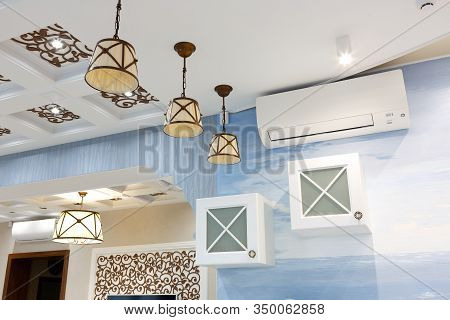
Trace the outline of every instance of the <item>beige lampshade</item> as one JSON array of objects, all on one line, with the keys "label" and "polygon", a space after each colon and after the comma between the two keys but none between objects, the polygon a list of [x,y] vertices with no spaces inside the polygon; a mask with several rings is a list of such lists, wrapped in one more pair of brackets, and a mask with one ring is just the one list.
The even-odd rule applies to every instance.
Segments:
[{"label": "beige lampshade", "polygon": [[69,210],[61,212],[60,217],[56,225],[53,237],[54,242],[70,244],[97,244],[103,242],[103,237],[100,213],[81,209],[82,210]]},{"label": "beige lampshade", "polygon": [[215,134],[211,141],[209,154],[208,159],[209,162],[215,164],[222,164],[226,165],[240,163],[240,155],[239,151],[237,138],[235,135],[223,132],[221,133]]},{"label": "beige lampshade", "polygon": [[172,100],[168,108],[166,115],[164,127],[164,132],[169,136],[182,138],[187,137],[194,137],[200,135],[203,131],[200,109],[197,101],[193,99],[185,97],[180,97]]},{"label": "beige lampshade", "polygon": [[127,92],[133,92],[139,86],[136,54],[133,46],[124,40],[111,38],[109,39],[104,39],[98,42],[93,55],[87,72],[85,76],[85,80],[89,86],[99,91],[117,94],[123,94]]}]

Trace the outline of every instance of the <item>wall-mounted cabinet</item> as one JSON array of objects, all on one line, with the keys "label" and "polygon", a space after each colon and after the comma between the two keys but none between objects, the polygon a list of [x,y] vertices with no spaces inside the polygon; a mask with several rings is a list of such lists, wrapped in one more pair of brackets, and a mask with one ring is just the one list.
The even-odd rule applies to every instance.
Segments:
[{"label": "wall-mounted cabinet", "polygon": [[361,166],[358,153],[293,161],[289,162],[289,183],[290,199],[291,221],[292,229],[298,231],[301,235],[312,236],[332,234],[359,233],[370,233],[366,197]]},{"label": "wall-mounted cabinet", "polygon": [[273,254],[272,211],[267,201],[260,194],[244,194],[238,195],[198,199],[196,206],[196,227],[197,261],[198,265],[211,265],[219,267],[252,267],[274,264]]}]

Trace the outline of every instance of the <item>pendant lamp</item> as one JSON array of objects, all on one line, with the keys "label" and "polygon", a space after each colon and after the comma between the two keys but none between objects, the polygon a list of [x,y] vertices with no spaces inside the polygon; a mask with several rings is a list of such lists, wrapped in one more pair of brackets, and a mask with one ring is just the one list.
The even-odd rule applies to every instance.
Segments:
[{"label": "pendant lamp", "polygon": [[192,55],[195,52],[196,48],[194,44],[187,42],[182,42],[175,44],[174,48],[178,55],[183,58],[183,90],[181,96],[172,100],[165,115],[165,121],[163,130],[167,135],[178,138],[193,137],[200,135],[203,131],[200,109],[197,101],[191,98],[186,97],[185,93],[186,89],[186,59]]},{"label": "pendant lamp", "polygon": [[61,212],[60,217],[56,225],[53,237],[54,242],[69,244],[97,244],[103,242],[103,236],[100,215],[98,212],[91,211],[83,209],[83,203],[84,197],[88,194],[85,192],[78,192],[81,198],[80,209],[76,210],[68,210]]},{"label": "pendant lamp", "polygon": [[116,10],[115,33],[113,37],[100,40],[97,44],[91,59],[85,78],[87,84],[98,91],[116,94],[124,94],[127,92],[133,92],[139,86],[136,54],[133,46],[129,43],[119,38],[120,17],[121,5],[121,0],[118,0]]},{"label": "pendant lamp", "polygon": [[222,132],[214,135],[211,142],[208,159],[209,163],[225,165],[235,164],[240,162],[240,154],[239,152],[237,136],[226,132],[225,122],[226,116],[225,98],[229,95],[232,90],[232,87],[228,85],[219,85],[215,87],[215,90],[222,99]]}]

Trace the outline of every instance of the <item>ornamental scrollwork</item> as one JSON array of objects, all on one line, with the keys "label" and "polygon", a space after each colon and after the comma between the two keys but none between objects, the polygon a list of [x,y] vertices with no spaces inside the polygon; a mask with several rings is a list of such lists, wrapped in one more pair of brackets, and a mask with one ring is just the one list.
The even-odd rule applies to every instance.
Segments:
[{"label": "ornamental scrollwork", "polygon": [[5,128],[0,128],[0,136],[7,135],[7,134],[11,134],[11,131],[9,129]]},{"label": "ornamental scrollwork", "polygon": [[11,80],[6,78],[2,75],[0,73],[0,84],[6,82],[10,82]]},{"label": "ornamental scrollwork", "polygon": [[182,250],[180,251],[154,252],[146,253],[101,255],[97,257],[95,279],[94,299],[98,300],[102,300],[106,299],[108,295],[139,295],[162,294],[173,294],[177,295],[177,299],[184,300],[196,300],[200,299],[200,272],[199,267],[195,265],[196,257],[196,251]]},{"label": "ornamental scrollwork", "polygon": [[[91,58],[90,57],[93,51],[83,44],[74,36],[58,24],[54,24],[32,32],[23,34],[16,38],[12,38],[11,40],[25,47],[29,51],[38,53],[42,59],[56,67],[60,67],[66,63],[76,63],[83,59]],[[55,48],[51,43],[56,39],[61,42],[61,48]]]},{"label": "ornamental scrollwork", "polygon": [[26,110],[37,114],[41,118],[43,118],[54,124],[59,124],[65,122],[72,121],[80,118],[80,116],[75,114],[72,112],[64,108],[57,104],[51,103],[53,104],[48,104],[43,106]]},{"label": "ornamental scrollwork", "polygon": [[112,94],[114,93],[101,92],[102,97],[111,100],[117,107],[122,108],[130,108],[135,106],[139,104],[148,104],[153,101],[154,102],[159,101],[158,99],[142,87],[138,86],[139,87],[128,95],[124,94]]}]

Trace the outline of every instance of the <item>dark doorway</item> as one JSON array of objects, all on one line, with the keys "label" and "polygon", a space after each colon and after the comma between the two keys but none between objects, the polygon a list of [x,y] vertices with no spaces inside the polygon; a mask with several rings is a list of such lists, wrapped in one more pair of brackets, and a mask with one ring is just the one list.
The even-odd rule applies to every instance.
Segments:
[{"label": "dark doorway", "polygon": [[30,253],[10,254],[8,257],[8,262],[3,293],[3,300],[64,300],[69,256],[69,250],[63,251],[40,252]]}]

